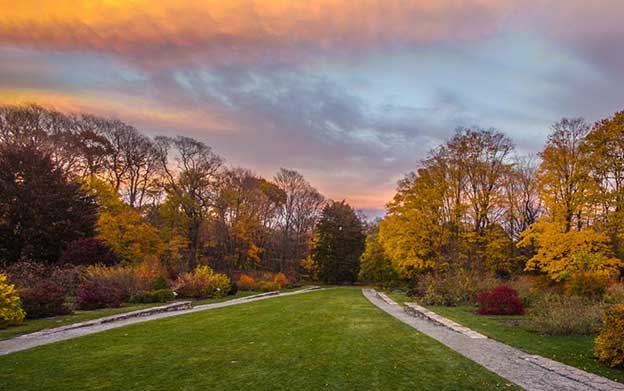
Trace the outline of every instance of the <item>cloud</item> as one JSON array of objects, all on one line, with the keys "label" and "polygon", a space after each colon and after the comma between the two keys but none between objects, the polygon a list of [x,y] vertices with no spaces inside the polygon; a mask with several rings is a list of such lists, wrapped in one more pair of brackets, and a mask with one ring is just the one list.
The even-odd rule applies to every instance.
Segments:
[{"label": "cloud", "polygon": [[112,53],[126,57],[147,66],[166,66],[172,62],[194,64],[198,61],[220,64],[302,61],[324,53],[344,53],[398,45],[426,45],[449,41],[465,41],[483,38],[496,32],[509,9],[505,2],[494,0],[371,0],[351,1],[329,0],[307,1],[245,0],[234,1],[208,0],[117,1],[25,0],[18,2],[2,0],[0,6],[7,11],[0,16],[0,44],[52,50],[83,50]]}]

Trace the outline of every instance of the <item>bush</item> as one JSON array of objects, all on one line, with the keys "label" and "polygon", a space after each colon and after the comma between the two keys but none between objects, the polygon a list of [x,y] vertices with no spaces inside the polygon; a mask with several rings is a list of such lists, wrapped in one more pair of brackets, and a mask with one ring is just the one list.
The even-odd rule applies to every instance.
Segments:
[{"label": "bush", "polygon": [[165,303],[174,300],[175,296],[174,292],[170,289],[159,289],[161,290],[147,291],[138,291],[130,297],[129,301],[133,303]]},{"label": "bush", "polygon": [[[153,289],[157,289],[155,285],[159,279],[166,273],[158,258],[154,257],[151,257],[144,260],[134,267],[132,268],[133,278],[133,288],[137,290],[144,290],[148,291]],[[165,286],[159,289],[164,289],[168,288],[165,280]]]},{"label": "bush", "polygon": [[203,299],[203,298],[224,297],[230,291],[230,281],[227,275],[216,273],[208,266],[198,266],[193,273],[185,273],[179,276],[175,284],[175,290],[180,297]]},{"label": "bush", "polygon": [[581,296],[593,300],[598,300],[602,298],[608,287],[611,281],[607,276],[596,273],[588,272],[578,272],[573,274],[569,281],[565,283],[565,293],[569,296]]},{"label": "bush", "polygon": [[484,315],[520,315],[524,313],[524,309],[522,303],[516,290],[507,285],[502,285],[489,292],[480,293],[477,298],[479,305],[479,314]]},{"label": "bush", "polygon": [[234,281],[230,281],[229,292],[228,290],[228,295],[236,295],[238,291],[238,286]]},{"label": "bush", "polygon": [[529,318],[543,333],[553,335],[590,335],[595,333],[598,329],[600,325],[600,321],[601,309],[600,305],[585,298],[577,296],[565,296],[553,294],[546,294],[537,300],[529,313]]},{"label": "bush", "polygon": [[154,283],[153,288],[155,290],[161,290],[168,289],[169,287],[167,282],[165,278],[162,275],[158,277]]},{"label": "bush", "polygon": [[20,295],[23,309],[26,313],[27,318],[40,318],[66,314],[71,313],[70,308],[65,305],[66,297],[66,290],[62,287],[55,283],[50,281],[42,281],[31,288],[24,289],[20,291]]},{"label": "bush", "polygon": [[102,287],[112,287],[116,290],[121,290],[122,294],[122,300],[126,299],[138,290],[150,290],[153,284],[153,282],[143,289],[137,288],[135,278],[135,272],[130,266],[123,266],[107,267],[99,265],[91,265],[86,268],[84,275],[84,280],[95,281],[99,283]]},{"label": "bush", "polygon": [[112,266],[117,264],[121,261],[119,257],[104,241],[94,238],[76,240],[70,243],[61,256],[60,261],[62,263],[77,265],[84,265],[99,264],[107,266]]},{"label": "bush", "polygon": [[267,292],[276,291],[280,289],[280,285],[278,283],[270,281],[261,281],[258,285],[258,289],[264,292]]},{"label": "bush", "polygon": [[485,274],[470,270],[466,270],[462,268],[458,268],[450,271],[441,271],[430,273],[423,275],[418,278],[414,287],[407,293],[411,296],[415,296],[422,303],[428,305],[435,305],[454,306],[464,304],[474,304],[478,294],[482,292],[490,290],[501,284],[500,281],[491,274]]},{"label": "bush", "polygon": [[258,287],[256,282],[252,277],[245,274],[242,274],[239,278],[238,284],[238,288],[241,290],[246,291],[252,291],[257,289]]},{"label": "bush", "polygon": [[15,289],[14,285],[9,283],[6,275],[1,273],[0,274],[0,329],[11,326],[21,324],[25,316],[24,312],[20,307],[20,299]]},{"label": "bush", "polygon": [[18,288],[29,288],[33,287],[49,276],[49,271],[47,266],[42,263],[30,261],[23,261],[10,265],[6,270],[7,279]]},{"label": "bush", "polygon": [[281,272],[277,273],[273,279],[273,282],[277,284],[279,287],[281,289],[287,286],[288,284],[288,280],[286,276]]},{"label": "bush", "polygon": [[624,367],[624,304],[609,306],[605,311],[603,317],[603,326],[595,341],[595,354],[598,360],[614,368],[620,368]]},{"label": "bush", "polygon": [[127,295],[125,290],[117,281],[102,279],[88,279],[83,281],[78,290],[77,304],[80,309],[89,310],[101,308],[113,308],[121,306]]},{"label": "bush", "polygon": [[624,304],[624,283],[615,283],[608,287],[603,298],[604,302],[610,304]]},{"label": "bush", "polygon": [[84,273],[84,266],[76,266],[69,264],[65,264],[67,265],[53,267],[50,272],[50,280],[65,289],[68,296],[75,297]]}]

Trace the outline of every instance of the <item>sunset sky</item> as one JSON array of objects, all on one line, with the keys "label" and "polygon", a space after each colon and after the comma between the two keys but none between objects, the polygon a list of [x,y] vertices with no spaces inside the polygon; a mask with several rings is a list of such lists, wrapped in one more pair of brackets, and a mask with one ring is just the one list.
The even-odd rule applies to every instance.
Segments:
[{"label": "sunset sky", "polygon": [[508,0],[328,0],[182,1],[178,0],[62,1],[0,1],[0,103],[34,102],[66,111],[83,111],[120,118],[148,134],[181,134],[195,137],[212,146],[229,164],[245,166],[269,178],[281,167],[299,170],[326,196],[346,200],[374,215],[393,196],[396,179],[417,167],[418,161],[461,126],[494,127],[511,136],[521,154],[539,151],[547,136],[549,125],[563,116],[583,116],[591,122],[624,108],[624,1],[618,0]]}]

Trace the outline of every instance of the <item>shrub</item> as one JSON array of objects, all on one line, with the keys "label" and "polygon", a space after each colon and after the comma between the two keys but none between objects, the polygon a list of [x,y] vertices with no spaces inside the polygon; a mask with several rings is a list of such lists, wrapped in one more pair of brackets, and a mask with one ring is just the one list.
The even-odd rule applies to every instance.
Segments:
[{"label": "shrub", "polygon": [[245,274],[242,274],[239,278],[238,285],[239,290],[248,291],[256,290],[258,287],[256,282],[252,277]]},{"label": "shrub", "polygon": [[624,304],[624,283],[615,283],[608,287],[603,298],[604,302],[610,304]]},{"label": "shrub", "polygon": [[0,274],[0,329],[22,323],[25,316],[24,312],[20,307],[20,299],[14,285],[9,283],[6,275],[1,273]]},{"label": "shrub", "polygon": [[154,283],[153,288],[155,290],[161,290],[168,289],[169,287],[167,282],[165,278],[162,275],[158,277]]},{"label": "shrub", "polygon": [[595,333],[599,329],[601,310],[600,305],[585,298],[577,296],[565,296],[553,294],[545,294],[537,300],[529,313],[529,318],[543,333],[553,335],[590,335]]},{"label": "shrub", "polygon": [[485,274],[470,270],[466,270],[462,268],[451,270],[434,272],[420,276],[417,280],[414,288],[410,290],[409,295],[417,297],[419,301],[427,305],[439,305],[452,306],[464,304],[473,304],[478,294],[482,292],[490,290],[499,285],[500,281],[491,274]]},{"label": "shrub", "polygon": [[204,298],[223,297],[230,291],[230,281],[227,275],[216,273],[208,266],[198,266],[194,272],[185,273],[179,276],[175,284],[175,290],[180,297],[199,298]]},{"label": "shrub", "polygon": [[593,300],[599,300],[605,293],[611,281],[607,276],[593,272],[578,272],[573,274],[569,281],[566,282],[565,287],[565,293],[570,296],[581,296]]},{"label": "shrub", "polygon": [[42,281],[33,287],[21,290],[20,295],[23,308],[28,318],[40,318],[67,314],[71,312],[70,308],[65,305],[66,297],[66,290],[62,287],[55,283],[50,281]]},{"label": "shrub", "polygon": [[84,265],[99,264],[107,266],[112,266],[118,264],[120,261],[119,257],[104,241],[94,238],[76,240],[70,243],[63,253],[60,259],[60,262],[76,265]]},{"label": "shrub", "polygon": [[127,296],[125,289],[116,281],[103,279],[88,279],[82,282],[78,290],[77,303],[78,307],[81,309],[89,310],[101,308],[110,308],[119,307],[123,302]]},{"label": "shrub", "polygon": [[273,279],[273,282],[277,284],[278,285],[280,289],[286,287],[288,284],[288,280],[286,276],[281,272],[277,273]]},{"label": "shrub", "polygon": [[[122,294],[122,300],[127,298],[136,291],[141,289],[136,287],[135,280],[135,272],[130,266],[123,266],[107,267],[99,265],[91,265],[86,268],[84,275],[84,280],[87,280],[99,282],[102,287],[114,286],[114,290],[121,290]],[[151,284],[142,290],[150,290],[152,286]]]},{"label": "shrub", "polygon": [[170,289],[159,289],[161,290],[147,291],[137,291],[130,297],[129,301],[133,303],[163,303],[174,300],[175,296],[174,292]]},{"label": "shrub", "polygon": [[228,295],[236,295],[238,291],[238,286],[234,281],[230,281],[229,292],[228,290]]},{"label": "shrub", "polygon": [[84,266],[75,266],[67,263],[66,265],[53,267],[50,272],[50,280],[65,289],[68,296],[75,297],[84,273]]},{"label": "shrub", "polygon": [[[139,290],[144,290],[148,291],[154,289],[156,283],[159,278],[166,274],[166,272],[160,263],[159,259],[155,257],[150,257],[141,262],[133,268],[132,267],[134,289]],[[168,288],[165,280],[165,286],[159,289],[164,289]]]},{"label": "shrub", "polygon": [[17,263],[11,264],[6,270],[7,279],[18,288],[28,288],[33,287],[50,275],[47,267],[42,263],[30,261],[22,261]]},{"label": "shrub", "polygon": [[598,360],[612,367],[624,368],[624,304],[609,306],[605,311],[603,317],[603,326],[595,341],[595,354]]},{"label": "shrub", "polygon": [[520,315],[524,313],[524,309],[522,303],[516,290],[507,285],[502,285],[489,292],[480,293],[477,298],[479,305],[479,314],[486,315]]},{"label": "shrub", "polygon": [[279,284],[275,282],[269,281],[261,281],[258,285],[258,289],[264,292],[267,292],[279,290],[280,288]]}]

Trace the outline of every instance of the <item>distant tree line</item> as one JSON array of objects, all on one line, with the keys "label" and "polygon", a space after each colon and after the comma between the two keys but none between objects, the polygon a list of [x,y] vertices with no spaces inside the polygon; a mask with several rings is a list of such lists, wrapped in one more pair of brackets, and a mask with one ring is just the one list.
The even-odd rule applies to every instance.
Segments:
[{"label": "distant tree line", "polygon": [[159,257],[168,267],[178,270],[190,270],[200,263],[207,263],[219,270],[231,273],[237,270],[292,271],[306,273],[301,267],[310,256],[314,238],[314,228],[326,203],[326,199],[295,170],[282,169],[271,179],[263,178],[247,169],[227,166],[222,158],[200,141],[184,136],[151,138],[122,121],[85,114],[67,114],[34,105],[0,107],[0,262],[8,264],[26,259],[51,263],[57,262],[70,243],[95,236],[103,241],[125,262],[137,262],[147,257]]}]

